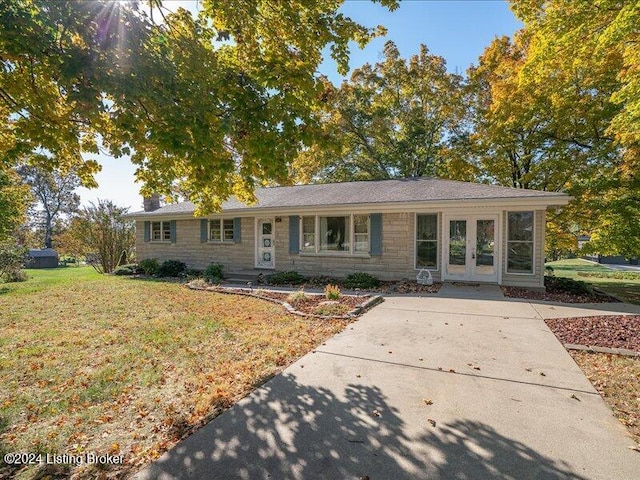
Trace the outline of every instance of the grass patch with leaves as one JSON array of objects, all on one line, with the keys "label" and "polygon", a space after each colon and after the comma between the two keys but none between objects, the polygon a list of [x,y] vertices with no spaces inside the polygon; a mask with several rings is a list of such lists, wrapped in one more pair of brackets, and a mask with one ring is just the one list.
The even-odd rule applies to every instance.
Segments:
[{"label": "grass patch with leaves", "polygon": [[[312,320],[285,314],[280,306],[252,298],[238,297],[186,289],[178,284],[96,274],[89,268],[68,268],[59,270],[31,271],[29,282],[9,285],[0,296],[0,384],[0,451],[80,454],[88,452],[125,454],[126,468],[135,469],[157,457],[182,437],[248,393],[258,384],[344,327],[344,322],[337,320]],[[42,473],[33,468],[8,474],[20,478],[30,478]],[[79,478],[95,476],[95,467],[83,466],[74,472]]]},{"label": "grass patch with leaves", "polygon": [[574,279],[584,281],[599,289],[616,297],[625,302],[629,303],[640,304],[640,278],[634,278],[635,274],[627,275],[623,274],[631,272],[617,272],[602,265],[597,264],[581,259],[571,259],[547,263],[546,265],[553,267],[554,275],[558,277],[565,277]]},{"label": "grass patch with leaves", "polygon": [[613,411],[616,416],[628,429],[636,441],[640,445],[640,358],[600,353],[593,353],[578,351],[570,351],[571,355]]}]

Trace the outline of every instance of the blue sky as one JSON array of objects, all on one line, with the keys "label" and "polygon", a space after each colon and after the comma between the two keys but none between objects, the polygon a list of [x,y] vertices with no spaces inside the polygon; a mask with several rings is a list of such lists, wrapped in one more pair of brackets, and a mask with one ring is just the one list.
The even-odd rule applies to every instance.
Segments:
[{"label": "blue sky", "polygon": [[[403,1],[395,12],[390,12],[384,8],[367,0],[347,0],[342,8],[342,13],[367,26],[384,25],[388,31],[386,37],[375,39],[363,50],[352,48],[350,66],[355,68],[365,63],[375,63],[381,60],[382,47],[387,40],[394,40],[404,58],[417,53],[421,43],[426,44],[431,53],[445,57],[449,71],[463,74],[496,36],[511,35],[521,27],[521,23],[513,16],[505,0],[421,0]],[[110,199],[122,206],[131,207],[131,211],[141,210],[142,200],[139,193],[140,185],[134,183],[135,167],[125,158],[116,159],[100,155],[97,159],[104,169],[96,178],[99,184],[97,189],[88,190],[83,188],[78,191],[84,204],[99,199]],[[338,84],[342,78],[337,72],[334,63],[327,58],[319,70]],[[196,6],[194,1],[165,2],[171,9],[179,4],[193,10]]]}]

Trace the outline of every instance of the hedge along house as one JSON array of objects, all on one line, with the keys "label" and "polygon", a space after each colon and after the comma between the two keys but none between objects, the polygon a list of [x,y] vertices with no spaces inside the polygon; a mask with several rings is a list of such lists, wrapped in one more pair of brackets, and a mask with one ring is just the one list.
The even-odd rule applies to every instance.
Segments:
[{"label": "hedge along house", "polygon": [[146,200],[145,211],[130,214],[137,226],[136,250],[138,259],[181,260],[191,268],[202,269],[212,262],[223,264],[226,272],[260,271],[265,272],[293,270],[308,276],[323,275],[341,277],[353,272],[366,272],[385,280],[415,279],[419,269],[429,269],[435,280],[483,282],[543,289],[545,223],[546,209],[566,205],[571,198],[565,194],[427,178],[406,179],[262,188],[256,190],[257,204],[245,205],[232,198],[225,202],[220,213],[194,219],[194,205],[189,202],[168,205],[160,208],[157,202]]}]

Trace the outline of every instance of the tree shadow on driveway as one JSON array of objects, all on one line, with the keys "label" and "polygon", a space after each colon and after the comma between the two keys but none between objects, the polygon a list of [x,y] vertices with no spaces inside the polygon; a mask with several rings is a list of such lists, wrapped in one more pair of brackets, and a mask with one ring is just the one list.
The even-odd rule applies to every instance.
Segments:
[{"label": "tree shadow on driveway", "polygon": [[[163,457],[139,474],[139,478],[278,479],[395,479],[448,478],[464,479],[501,478],[583,479],[567,465],[551,459],[479,422],[460,420],[447,424],[430,425],[425,417],[425,427],[408,427],[377,386],[349,384],[337,395],[332,390],[300,384],[292,373],[278,376],[169,451]],[[408,429],[421,434],[408,434]]]}]

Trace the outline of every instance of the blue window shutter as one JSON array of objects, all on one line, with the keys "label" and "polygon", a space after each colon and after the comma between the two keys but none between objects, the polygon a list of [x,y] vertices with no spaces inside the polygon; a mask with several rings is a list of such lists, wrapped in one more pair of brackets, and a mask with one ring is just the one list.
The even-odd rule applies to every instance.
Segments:
[{"label": "blue window shutter", "polygon": [[200,239],[201,243],[204,243],[208,241],[208,225],[209,221],[206,219],[201,219],[201,235]]},{"label": "blue window shutter", "polygon": [[176,221],[170,221],[170,237],[171,243],[176,243]]},{"label": "blue window shutter", "polygon": [[241,218],[236,216],[233,220],[233,237],[234,243],[240,243],[241,241]]},{"label": "blue window shutter", "polygon": [[150,240],[150,229],[151,231],[150,221],[145,221],[144,224],[144,240],[145,242],[149,242]]},{"label": "blue window shutter", "polygon": [[370,214],[370,254],[373,256],[382,256],[382,214],[377,213],[375,214]]},{"label": "blue window shutter", "polygon": [[299,216],[289,216],[289,254],[299,254]]}]

